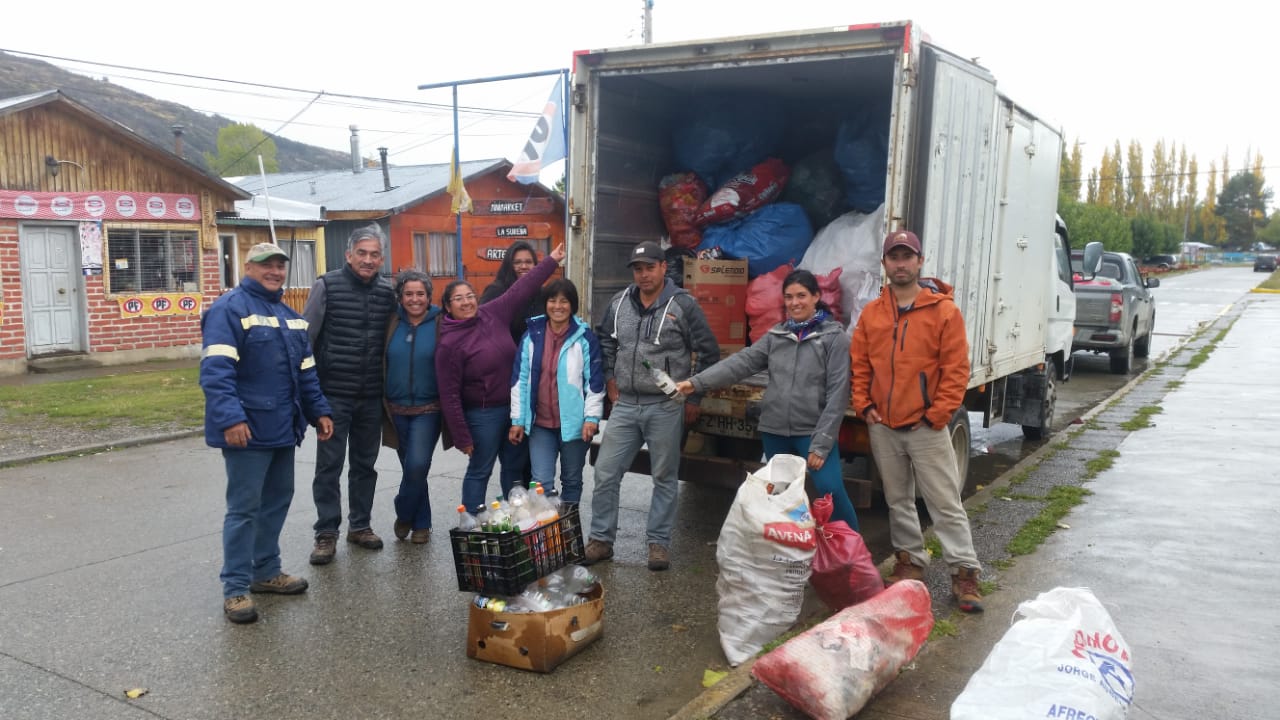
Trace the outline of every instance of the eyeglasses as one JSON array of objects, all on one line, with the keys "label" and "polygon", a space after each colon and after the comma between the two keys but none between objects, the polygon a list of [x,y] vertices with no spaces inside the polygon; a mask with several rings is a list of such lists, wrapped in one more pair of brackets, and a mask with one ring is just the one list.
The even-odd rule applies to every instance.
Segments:
[{"label": "eyeglasses", "polygon": [[452,298],[451,302],[457,302],[467,300],[475,300],[477,296],[473,293],[462,295],[457,295]]}]

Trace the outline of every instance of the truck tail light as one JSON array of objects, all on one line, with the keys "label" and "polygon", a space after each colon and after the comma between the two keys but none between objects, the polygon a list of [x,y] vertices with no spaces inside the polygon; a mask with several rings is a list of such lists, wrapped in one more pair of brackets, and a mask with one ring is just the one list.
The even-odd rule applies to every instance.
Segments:
[{"label": "truck tail light", "polygon": [[1113,323],[1118,323],[1121,319],[1123,307],[1123,296],[1119,293],[1112,293],[1111,296],[1109,322]]}]

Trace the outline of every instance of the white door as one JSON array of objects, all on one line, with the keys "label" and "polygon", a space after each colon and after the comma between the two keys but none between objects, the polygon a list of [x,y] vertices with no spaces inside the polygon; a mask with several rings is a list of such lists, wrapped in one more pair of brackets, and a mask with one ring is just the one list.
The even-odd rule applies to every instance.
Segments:
[{"label": "white door", "polygon": [[61,226],[24,226],[20,233],[20,262],[23,285],[24,315],[28,348],[31,356],[60,352],[84,352],[84,306],[79,259],[79,247],[74,227]]}]

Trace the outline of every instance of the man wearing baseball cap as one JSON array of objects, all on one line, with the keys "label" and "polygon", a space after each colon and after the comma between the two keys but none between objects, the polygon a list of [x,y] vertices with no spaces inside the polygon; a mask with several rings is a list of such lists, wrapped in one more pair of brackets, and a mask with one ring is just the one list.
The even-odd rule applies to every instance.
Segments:
[{"label": "man wearing baseball cap", "polygon": [[318,439],[325,440],[333,433],[332,411],[320,389],[305,320],[281,301],[289,257],[275,244],[261,243],[249,249],[240,285],[215,300],[202,320],[203,348],[199,380],[205,395],[205,433],[207,445],[221,449],[227,478],[226,509],[222,534],[224,561],[220,576],[223,585],[225,618],[236,624],[251,623],[259,616],[250,593],[299,594],[307,589],[308,581],[281,571],[279,538],[294,492],[294,451],[303,439],[308,423],[316,426]]},{"label": "man wearing baseball cap", "polygon": [[660,389],[645,362],[675,378],[687,378],[719,360],[719,345],[696,299],[666,277],[667,265],[661,246],[648,240],[633,247],[626,261],[633,274],[633,283],[613,297],[597,332],[602,348],[606,393],[613,405],[595,467],[590,539],[586,548],[585,565],[611,559],[617,532],[620,482],[642,445],[648,443],[653,488],[647,526],[648,568],[657,572],[669,568],[669,548],[675,519],[680,455],[685,426],[698,420],[700,396],[693,395],[683,402],[673,401]]},{"label": "man wearing baseball cap", "polygon": [[872,450],[883,481],[883,489],[890,516],[890,536],[896,560],[890,583],[905,579],[922,580],[929,560],[915,503],[915,488],[923,497],[952,576],[952,589],[962,612],[982,612],[978,581],[980,569],[966,512],[961,503],[957,463],[948,428],[953,415],[961,410],[969,376],[969,351],[963,318],[953,300],[953,288],[937,278],[920,278],[924,257],[920,238],[909,230],[895,230],[885,237],[882,262],[888,283],[878,298],[867,305],[859,316],[851,342],[852,407],[868,425]]}]

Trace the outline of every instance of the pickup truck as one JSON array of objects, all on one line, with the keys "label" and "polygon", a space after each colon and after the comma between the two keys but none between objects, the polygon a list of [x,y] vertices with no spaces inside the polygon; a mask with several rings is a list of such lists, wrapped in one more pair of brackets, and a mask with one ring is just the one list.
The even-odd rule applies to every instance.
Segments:
[{"label": "pickup truck", "polygon": [[1072,253],[1072,264],[1076,279],[1074,286],[1076,302],[1075,334],[1072,346],[1073,352],[1079,350],[1109,354],[1111,373],[1129,374],[1135,358],[1148,357],[1155,318],[1155,301],[1150,290],[1159,286],[1159,279],[1144,277],[1131,255],[1115,252],[1103,252],[1098,267],[1086,268],[1082,253]]}]

